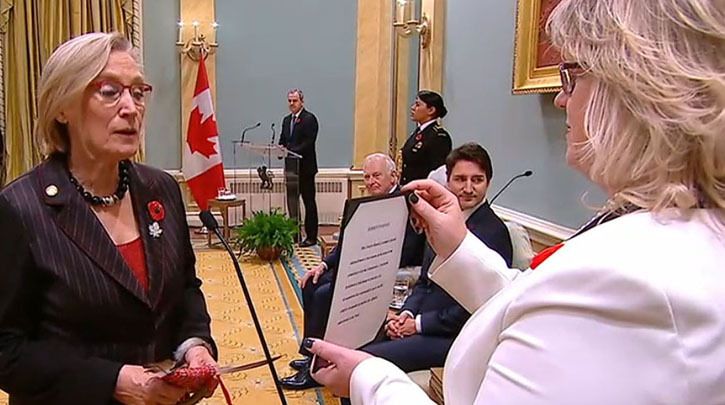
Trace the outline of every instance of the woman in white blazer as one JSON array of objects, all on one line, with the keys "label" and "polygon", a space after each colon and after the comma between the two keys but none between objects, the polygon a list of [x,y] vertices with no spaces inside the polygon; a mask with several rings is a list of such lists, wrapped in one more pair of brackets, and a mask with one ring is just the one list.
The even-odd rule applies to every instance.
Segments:
[{"label": "woman in white blazer", "polygon": [[[466,231],[454,197],[432,181],[413,182],[405,188],[417,192],[410,200],[437,255],[430,277],[474,313],[454,343],[446,361],[443,383],[446,404],[725,404],[725,2],[721,0],[562,0],[550,16],[548,31],[567,62],[560,67],[563,86],[554,103],[567,111],[567,162],[607,191],[609,199],[604,213],[573,238],[534,261],[539,266],[521,273],[507,268],[502,259]],[[320,341],[306,341],[314,353],[332,363],[315,372],[312,377],[358,404],[418,404],[431,402],[398,368],[380,359]]]}]

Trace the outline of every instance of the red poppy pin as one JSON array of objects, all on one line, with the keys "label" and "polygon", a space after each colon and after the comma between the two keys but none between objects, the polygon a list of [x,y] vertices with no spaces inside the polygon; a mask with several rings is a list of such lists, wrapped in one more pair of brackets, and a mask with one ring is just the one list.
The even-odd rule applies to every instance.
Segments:
[{"label": "red poppy pin", "polygon": [[416,141],[420,141],[422,138],[422,134],[418,133],[415,137],[415,139]]},{"label": "red poppy pin", "polygon": [[164,219],[165,213],[163,205],[158,201],[155,200],[148,203],[147,207],[149,211],[151,218],[155,221],[160,221]]},{"label": "red poppy pin", "polygon": [[298,116],[295,120],[295,124],[299,124],[301,121],[301,120]]}]

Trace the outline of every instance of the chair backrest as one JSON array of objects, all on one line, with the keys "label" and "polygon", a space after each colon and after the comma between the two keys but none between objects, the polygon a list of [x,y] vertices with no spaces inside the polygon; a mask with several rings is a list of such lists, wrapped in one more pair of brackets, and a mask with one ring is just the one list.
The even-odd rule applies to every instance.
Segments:
[{"label": "chair backrest", "polygon": [[430,172],[427,178],[433,180],[437,182],[445,187],[447,186],[447,170],[445,165],[442,165]]},{"label": "chair backrest", "polygon": [[504,222],[508,229],[511,239],[513,252],[512,263],[512,267],[522,270],[528,269],[530,265],[531,261],[535,254],[533,250],[529,234],[525,228],[516,222],[508,221]]}]

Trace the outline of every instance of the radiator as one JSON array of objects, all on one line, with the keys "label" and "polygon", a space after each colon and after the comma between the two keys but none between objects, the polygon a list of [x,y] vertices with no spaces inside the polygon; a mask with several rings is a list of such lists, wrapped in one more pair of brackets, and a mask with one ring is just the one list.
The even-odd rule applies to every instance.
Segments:
[{"label": "radiator", "polygon": [[[226,187],[239,198],[246,200],[246,213],[247,217],[258,211],[263,211],[267,212],[275,209],[286,213],[285,187],[281,170],[274,170],[273,185],[272,190],[264,190],[260,188],[261,182],[256,173],[248,170],[225,170]],[[350,193],[348,189],[348,175],[336,171],[327,173],[323,171],[316,176],[316,200],[320,225],[339,225],[339,220],[341,216],[345,201]],[[187,204],[187,213],[189,224],[193,226],[201,226],[198,217],[198,209],[183,183]],[[243,223],[242,206],[229,209],[229,223],[233,226]],[[304,204],[300,201],[302,219],[304,219]],[[216,211],[217,219],[221,222],[221,218]]]}]

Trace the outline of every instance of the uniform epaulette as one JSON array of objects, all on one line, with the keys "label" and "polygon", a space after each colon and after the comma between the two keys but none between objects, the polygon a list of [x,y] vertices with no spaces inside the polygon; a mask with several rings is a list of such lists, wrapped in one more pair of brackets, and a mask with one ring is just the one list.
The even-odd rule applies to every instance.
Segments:
[{"label": "uniform epaulette", "polygon": [[434,128],[438,136],[449,136],[449,134],[445,128],[444,127],[437,124],[435,124],[435,128]]}]

